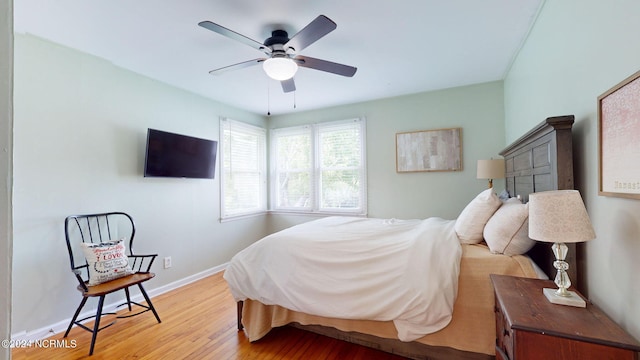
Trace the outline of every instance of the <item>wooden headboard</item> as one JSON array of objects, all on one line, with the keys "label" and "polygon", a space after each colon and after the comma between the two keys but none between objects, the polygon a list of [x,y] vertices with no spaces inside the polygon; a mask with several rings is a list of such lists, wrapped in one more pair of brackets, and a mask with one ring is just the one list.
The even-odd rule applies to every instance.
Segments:
[{"label": "wooden headboard", "polygon": [[[549,117],[499,153],[505,158],[506,189],[511,197],[519,196],[526,204],[530,193],[553,190],[574,189],[572,141],[572,126],[574,122],[574,115]],[[551,244],[538,242],[528,254],[547,274],[551,280],[555,278],[556,270],[553,266],[554,256],[551,250]],[[578,284],[576,252],[575,244],[566,244],[570,249],[566,260],[569,264],[568,274],[574,284]]]}]

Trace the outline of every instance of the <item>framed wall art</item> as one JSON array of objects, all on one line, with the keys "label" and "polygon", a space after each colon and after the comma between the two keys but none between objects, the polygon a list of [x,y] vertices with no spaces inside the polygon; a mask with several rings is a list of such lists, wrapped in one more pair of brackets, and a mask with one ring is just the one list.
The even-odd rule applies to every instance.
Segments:
[{"label": "framed wall art", "polygon": [[437,171],[462,171],[462,159],[461,128],[450,128],[446,129],[441,129],[396,133],[396,169],[397,173],[412,172]]},{"label": "framed wall art", "polygon": [[640,167],[638,163],[640,156],[640,70],[598,97],[598,128],[599,172],[599,195],[640,199]]}]

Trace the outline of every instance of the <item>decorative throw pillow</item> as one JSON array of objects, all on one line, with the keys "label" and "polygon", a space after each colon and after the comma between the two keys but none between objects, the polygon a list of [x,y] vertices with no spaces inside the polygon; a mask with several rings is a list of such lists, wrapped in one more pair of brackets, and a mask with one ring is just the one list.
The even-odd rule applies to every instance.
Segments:
[{"label": "decorative throw pillow", "polygon": [[492,253],[504,254],[509,256],[523,254],[530,250],[536,242],[528,237],[528,219],[529,213],[528,208],[528,204],[522,204],[518,198],[511,198],[502,205],[489,220],[484,229],[484,238]]},{"label": "decorative throw pillow", "polygon": [[511,197],[506,189],[503,189],[499,195],[498,194],[498,198],[503,202],[505,202]]},{"label": "decorative throw pillow", "polygon": [[483,231],[487,222],[496,211],[500,207],[502,203],[490,187],[476,196],[462,211],[456,221],[454,228],[462,244],[473,244],[480,243],[483,239]]},{"label": "decorative throw pillow", "polygon": [[88,264],[89,274],[89,285],[95,285],[118,278],[128,275],[133,273],[128,261],[125,251],[124,239],[99,243],[83,243],[82,246],[84,254]]}]

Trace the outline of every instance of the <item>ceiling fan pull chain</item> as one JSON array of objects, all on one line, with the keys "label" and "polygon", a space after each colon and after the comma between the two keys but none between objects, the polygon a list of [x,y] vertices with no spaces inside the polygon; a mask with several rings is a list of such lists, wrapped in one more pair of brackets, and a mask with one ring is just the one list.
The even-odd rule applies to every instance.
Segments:
[{"label": "ceiling fan pull chain", "polygon": [[296,109],[296,91],[293,92],[294,97],[293,108]]},{"label": "ceiling fan pull chain", "polygon": [[267,96],[268,106],[267,116],[269,116],[271,115],[270,110],[270,91],[269,80],[267,80]]}]

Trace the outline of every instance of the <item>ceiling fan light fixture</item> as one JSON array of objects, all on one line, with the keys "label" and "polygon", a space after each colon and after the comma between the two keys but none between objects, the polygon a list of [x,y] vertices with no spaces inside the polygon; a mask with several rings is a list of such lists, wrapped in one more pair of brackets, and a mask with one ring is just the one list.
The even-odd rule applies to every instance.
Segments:
[{"label": "ceiling fan light fixture", "polygon": [[267,59],[263,63],[263,68],[266,74],[273,79],[279,81],[287,80],[292,78],[295,74],[297,72],[298,66],[295,61],[289,58],[283,57],[276,57]]}]

